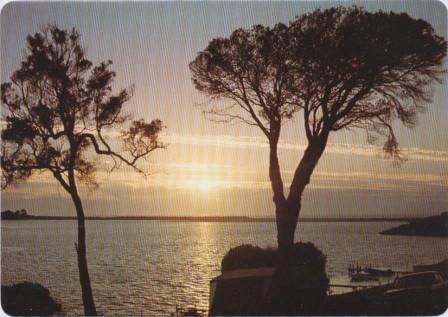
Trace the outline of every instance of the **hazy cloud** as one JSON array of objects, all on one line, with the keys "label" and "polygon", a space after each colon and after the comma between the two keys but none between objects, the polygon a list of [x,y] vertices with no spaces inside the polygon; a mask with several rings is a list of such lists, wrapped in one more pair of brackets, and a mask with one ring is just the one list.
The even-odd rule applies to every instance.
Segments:
[{"label": "hazy cloud", "polygon": [[[186,134],[184,135],[176,134],[163,135],[163,141],[169,144],[177,144],[198,146],[248,149],[259,148],[269,148],[267,140],[262,137],[242,136],[220,135],[202,135]],[[326,153],[345,155],[374,156],[382,156],[383,152],[382,147],[373,145],[361,145],[338,143],[329,143],[326,149]],[[413,147],[411,148],[401,148],[402,152],[405,157],[410,160],[423,160],[444,162],[448,162],[448,151],[441,151],[421,149]],[[299,151],[304,151],[306,145],[300,144],[296,144],[290,143],[280,140],[279,145],[279,149]]]}]

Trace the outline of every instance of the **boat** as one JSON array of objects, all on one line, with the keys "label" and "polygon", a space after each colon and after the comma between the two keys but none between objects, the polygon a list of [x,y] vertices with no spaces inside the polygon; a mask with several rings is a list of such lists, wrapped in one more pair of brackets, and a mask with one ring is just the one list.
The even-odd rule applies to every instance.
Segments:
[{"label": "boat", "polygon": [[[393,277],[396,272],[390,269],[382,268],[376,268],[369,265],[369,266],[362,267],[357,265],[355,266],[350,265],[348,270],[349,276],[353,276],[358,274],[362,274],[359,278],[361,279],[365,277],[368,281],[367,276],[376,277]],[[355,279],[357,278],[356,276]]]},{"label": "boat", "polygon": [[373,275],[368,273],[369,272],[358,272],[351,275],[351,280],[352,282],[371,281],[378,281],[378,276]]},{"label": "boat", "polygon": [[373,276],[384,277],[390,277],[394,275],[396,273],[390,269],[369,268],[368,268],[362,270],[369,274]]},{"label": "boat", "polygon": [[206,315],[206,310],[202,309],[198,309],[195,307],[181,308],[183,307],[176,306],[176,312],[170,315],[173,317],[205,317]]}]

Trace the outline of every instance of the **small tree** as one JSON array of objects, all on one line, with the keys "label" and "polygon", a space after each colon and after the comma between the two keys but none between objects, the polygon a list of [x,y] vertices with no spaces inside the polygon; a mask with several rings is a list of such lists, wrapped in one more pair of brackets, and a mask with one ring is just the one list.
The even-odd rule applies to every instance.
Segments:
[{"label": "small tree", "polygon": [[[210,97],[211,101],[204,110],[214,120],[222,122],[240,121],[258,127],[267,138],[270,146],[270,157],[269,174],[273,192],[280,250],[288,250],[293,244],[295,230],[300,211],[302,194],[326,146],[330,133],[344,129],[359,128],[366,130],[370,141],[376,136],[385,136],[384,150],[395,157],[399,155],[398,143],[391,122],[398,120],[408,127],[415,126],[417,115],[431,99],[430,86],[434,80],[440,81],[444,72],[441,67],[447,48],[446,41],[435,34],[430,24],[422,20],[416,20],[405,14],[379,12],[371,13],[356,7],[347,8],[339,7],[322,11],[318,10],[295,19],[288,26],[280,23],[271,28],[258,25],[249,30],[238,29],[228,38],[216,38],[189,64],[195,88]],[[288,195],[285,195],[277,153],[277,147],[282,125],[301,110],[307,146],[294,174]],[[218,100],[228,100],[232,103],[214,103]]]},{"label": "small tree", "polygon": [[[114,161],[113,169],[123,162],[137,171],[142,172],[136,165],[137,161],[163,145],[159,141],[158,136],[163,127],[159,119],[146,124],[143,120],[129,122],[131,117],[123,112],[124,106],[131,96],[130,90],[122,90],[114,95],[112,91],[112,83],[116,74],[110,69],[111,61],[103,62],[92,69],[92,63],[86,59],[76,30],[69,31],[61,30],[55,26],[50,26],[41,32],[27,37],[27,55],[20,68],[11,76],[11,82],[1,84],[1,99],[6,125],[2,132],[2,188],[26,180],[36,172],[48,171],[70,195],[76,210],[78,222],[78,241],[76,246],[83,303],[86,315],[97,315],[92,292],[88,270],[86,252],[84,210],[77,186],[79,181],[96,186],[95,176],[96,166],[94,159],[95,155],[108,156]],[[118,134],[117,138],[123,143],[123,151],[115,151],[118,141],[109,142],[106,134],[108,130]]]}]

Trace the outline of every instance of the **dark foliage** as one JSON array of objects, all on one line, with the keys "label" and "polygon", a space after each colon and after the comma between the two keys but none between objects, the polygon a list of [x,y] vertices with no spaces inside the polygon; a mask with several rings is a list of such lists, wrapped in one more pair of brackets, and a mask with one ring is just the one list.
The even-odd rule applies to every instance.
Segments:
[{"label": "dark foliage", "polygon": [[[393,129],[393,122],[400,122],[407,127],[413,127],[417,122],[417,116],[430,104],[432,96],[432,83],[441,82],[446,72],[442,64],[447,52],[447,41],[436,34],[428,22],[415,19],[404,13],[382,12],[369,12],[357,7],[337,7],[324,10],[318,10],[298,17],[287,25],[280,23],[271,28],[260,25],[247,29],[237,29],[229,37],[213,39],[208,45],[190,64],[192,79],[196,88],[210,98],[203,111],[213,120],[221,122],[241,122],[258,127],[268,139],[270,148],[269,174],[276,211],[279,247],[287,249],[293,245],[294,234],[301,206],[301,197],[321,156],[325,150],[329,136],[333,132],[344,129],[361,129],[366,131],[369,143],[382,138],[386,154],[400,159],[399,145]],[[302,115],[303,121],[303,137],[308,143],[291,183],[289,194],[285,194],[277,151],[282,125],[298,113]]]},{"label": "dark foliage", "polygon": [[317,315],[321,306],[325,301],[329,284],[325,266],[326,262],[326,258],[323,253],[309,242],[307,243],[295,243],[286,255],[286,263],[282,263],[277,270],[270,292],[271,297],[264,310],[271,315]]},{"label": "dark foliage", "polygon": [[[103,62],[94,67],[85,56],[77,30],[65,31],[53,25],[27,38],[27,55],[20,68],[11,77],[11,81],[1,84],[1,103],[7,126],[2,131],[2,187],[25,180],[36,172],[49,171],[69,193],[73,191],[73,185],[69,179],[72,172],[79,180],[96,187],[95,176],[96,166],[91,154],[109,156],[114,164],[112,169],[122,162],[141,172],[136,166],[137,161],[158,148],[163,147],[158,138],[163,126],[161,121],[157,119],[149,123],[139,120],[132,121],[130,114],[125,112],[125,107],[132,95],[132,88],[113,93],[112,85],[116,74],[111,69],[112,61]],[[108,133],[117,133],[122,135],[111,142]],[[124,151],[118,151],[120,141]]]},{"label": "dark foliage", "polygon": [[27,211],[24,209],[20,209],[22,210],[16,210],[15,212],[10,210],[6,210],[1,212],[1,219],[4,220],[26,219],[32,218],[32,216],[27,214]]},{"label": "dark foliage", "polygon": [[4,312],[12,316],[50,316],[61,311],[61,305],[59,304],[51,297],[48,289],[37,283],[24,282],[10,286],[1,286],[1,302]]},{"label": "dark foliage", "polygon": [[[277,261],[277,250],[269,248],[265,249],[256,246],[248,245],[242,245],[230,249],[223,258],[221,262],[221,272],[240,269],[263,267],[272,267],[276,265]],[[289,253],[288,260],[288,265],[294,268],[297,273],[298,271],[298,276],[306,275],[310,273],[315,276],[319,275],[318,272],[325,272],[325,267],[326,259],[322,252],[311,243],[296,243]]]},{"label": "dark foliage", "polygon": [[326,256],[316,247],[310,242],[305,243],[295,243],[288,256],[289,266],[293,268],[293,277],[294,281],[297,285],[297,289],[301,289],[307,291],[311,290],[321,292],[320,296],[324,296],[327,290],[329,281],[326,274]]},{"label": "dark foliage", "polygon": [[221,271],[223,272],[232,270],[241,269],[263,267],[275,266],[276,262],[276,257],[277,253],[275,249],[264,249],[256,246],[248,245],[242,245],[230,249],[223,258],[221,262]]},{"label": "dark foliage", "polygon": [[[235,305],[244,311],[232,312],[234,314],[249,314],[288,315],[307,314],[316,313],[319,305],[324,303],[329,283],[325,268],[326,258],[323,253],[309,242],[307,243],[295,243],[287,257],[288,262],[280,267],[273,277],[273,286],[261,303],[259,303],[253,307],[247,307],[243,305]],[[255,246],[247,245],[243,245],[231,249],[224,257],[222,261],[221,268],[223,272],[231,270],[262,267],[276,266],[279,259],[278,251],[274,249],[263,249]],[[249,287],[246,284],[241,281],[240,287]],[[257,283],[256,279],[250,283]]]},{"label": "dark foliage", "polygon": [[287,25],[279,23],[272,28],[257,25],[250,29],[237,29],[227,38],[215,38],[190,64],[193,81],[197,89],[214,99],[229,99],[234,103],[230,106],[211,102],[204,110],[216,119],[226,122],[237,120],[257,126],[271,139],[279,133],[282,120],[289,119],[298,111],[303,110],[306,135],[309,140],[319,135],[326,129],[333,131],[350,127],[365,128],[372,132],[377,132],[386,136],[385,149],[393,153],[397,146],[390,122],[397,118],[407,126],[415,124],[416,116],[425,102],[431,100],[430,87],[433,80],[440,80],[444,72],[441,66],[447,50],[446,40],[435,34],[431,25],[425,21],[414,19],[404,13],[368,12],[356,7],[338,7],[325,10],[318,10],[298,17]]}]

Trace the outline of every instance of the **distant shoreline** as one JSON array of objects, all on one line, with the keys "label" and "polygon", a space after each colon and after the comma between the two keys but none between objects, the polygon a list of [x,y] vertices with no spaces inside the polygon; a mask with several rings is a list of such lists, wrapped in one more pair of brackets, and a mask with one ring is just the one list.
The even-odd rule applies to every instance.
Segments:
[{"label": "distant shoreline", "polygon": [[[275,218],[262,218],[250,217],[228,216],[221,216],[223,217],[215,216],[186,217],[176,216],[122,216],[106,217],[95,216],[91,217],[85,217],[86,220],[130,220],[161,221],[184,222],[275,222]],[[298,222],[406,222],[414,218],[407,217],[395,218],[301,218]],[[23,217],[19,217],[15,219],[2,219],[2,221],[6,221],[17,220],[21,221],[28,220],[76,220],[76,217],[66,216],[36,216],[28,215]]]}]

